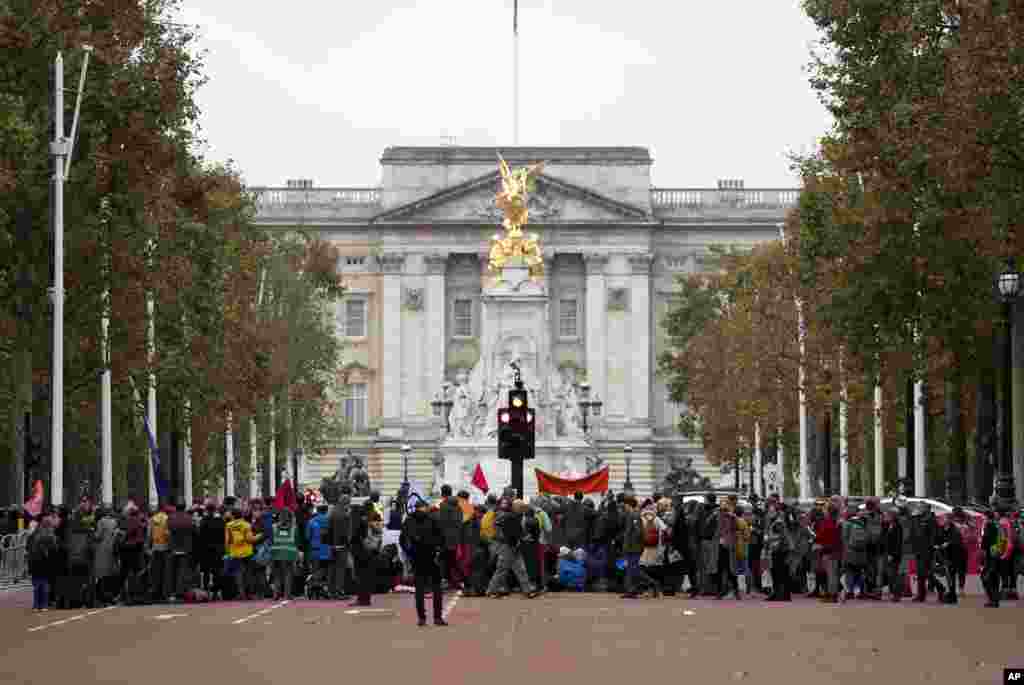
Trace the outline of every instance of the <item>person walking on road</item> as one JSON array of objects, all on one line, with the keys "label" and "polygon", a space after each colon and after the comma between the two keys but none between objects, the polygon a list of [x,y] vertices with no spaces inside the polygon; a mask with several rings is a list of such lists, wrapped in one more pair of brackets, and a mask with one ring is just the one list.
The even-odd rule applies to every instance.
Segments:
[{"label": "person walking on road", "polygon": [[404,522],[400,538],[400,545],[411,557],[414,576],[415,600],[419,626],[426,626],[425,594],[429,585],[432,596],[433,614],[435,626],[448,626],[443,616],[442,572],[439,556],[445,546],[445,537],[439,521],[429,515],[427,503],[421,499],[416,502],[414,513]]},{"label": "person walking on road", "polygon": [[365,512],[360,516],[352,542],[352,547],[355,560],[359,588],[356,601],[351,606],[366,607],[371,606],[371,599],[376,583],[378,561],[383,542],[383,519],[369,502],[365,507]]}]

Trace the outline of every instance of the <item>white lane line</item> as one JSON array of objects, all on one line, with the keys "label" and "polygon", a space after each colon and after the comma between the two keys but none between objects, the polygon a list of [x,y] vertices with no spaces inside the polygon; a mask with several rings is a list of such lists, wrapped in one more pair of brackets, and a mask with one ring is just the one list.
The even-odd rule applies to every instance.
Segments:
[{"label": "white lane line", "polygon": [[450,600],[447,603],[442,613],[442,617],[446,620],[450,615],[453,611],[459,599],[462,595],[462,591],[460,590],[452,596]]},{"label": "white lane line", "polygon": [[68,618],[37,626],[28,629],[27,632],[35,632],[43,630],[47,628],[65,625],[71,622],[82,620],[88,617],[116,608],[116,606],[110,606],[90,611],[83,614],[73,616]]},{"label": "white lane line", "polygon": [[233,625],[241,625],[253,619],[269,614],[269,613],[290,603],[290,600],[285,600],[240,619],[234,621]]}]

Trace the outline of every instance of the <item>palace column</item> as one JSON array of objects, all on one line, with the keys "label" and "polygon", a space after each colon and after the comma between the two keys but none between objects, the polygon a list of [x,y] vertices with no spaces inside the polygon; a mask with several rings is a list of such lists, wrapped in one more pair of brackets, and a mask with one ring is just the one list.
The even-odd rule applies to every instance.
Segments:
[{"label": "palace column", "polygon": [[650,407],[651,383],[651,274],[653,255],[649,254],[629,255],[631,276],[630,281],[630,308],[629,312],[630,326],[629,344],[631,364],[630,423],[635,427],[645,429],[643,437],[649,436],[651,425]]},{"label": "palace column", "polygon": [[381,378],[382,408],[381,427],[379,433],[381,437],[401,438],[403,433],[402,408],[402,274],[406,256],[400,253],[382,254],[378,259],[382,273],[381,300]]},{"label": "palace column", "polygon": [[433,394],[439,391],[444,379],[446,355],[446,334],[445,325],[446,319],[445,278],[448,258],[447,254],[429,254],[424,256],[425,282],[424,304],[426,320],[425,355],[424,373],[426,380],[427,400],[433,399]]},{"label": "palace column", "polygon": [[606,293],[606,277],[605,272],[608,262],[608,256],[601,254],[585,254],[584,258],[586,269],[586,303],[585,307],[586,353],[586,365],[592,392],[598,394],[603,401],[607,402],[608,398],[607,378]]}]

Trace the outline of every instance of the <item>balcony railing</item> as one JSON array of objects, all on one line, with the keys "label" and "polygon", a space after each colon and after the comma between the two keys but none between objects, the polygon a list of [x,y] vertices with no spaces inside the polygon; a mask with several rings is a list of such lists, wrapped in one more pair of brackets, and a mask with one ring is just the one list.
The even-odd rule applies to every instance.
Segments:
[{"label": "balcony railing", "polygon": [[325,208],[345,206],[354,207],[377,206],[380,202],[380,190],[376,188],[312,188],[308,189],[290,188],[256,187],[248,189],[256,194],[257,208],[270,208],[294,206],[321,207]]},{"label": "balcony railing", "polygon": [[654,210],[691,209],[695,210],[708,209],[757,209],[772,210],[787,209],[795,206],[800,192],[798,189],[690,189],[652,188],[651,193],[651,200]]}]

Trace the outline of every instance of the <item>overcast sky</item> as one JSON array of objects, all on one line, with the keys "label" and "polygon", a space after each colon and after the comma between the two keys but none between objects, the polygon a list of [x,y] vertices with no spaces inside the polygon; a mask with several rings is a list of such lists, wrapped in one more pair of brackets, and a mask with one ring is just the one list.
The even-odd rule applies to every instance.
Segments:
[{"label": "overcast sky", "polygon": [[[283,185],[288,178],[312,178],[317,186],[373,186],[379,182],[379,157],[387,145],[438,145],[443,134],[455,136],[460,145],[512,145],[512,0],[294,0],[285,3],[262,0],[183,0],[180,21],[198,25],[209,81],[198,93],[208,159],[235,160],[249,185]],[[718,178],[743,178],[747,188],[796,187],[786,152],[807,151],[829,127],[831,119],[809,86],[805,69],[817,32],[799,8],[799,0],[724,0],[667,3],[662,0],[519,0],[521,87],[520,143],[524,145],[645,146],[653,153],[653,184],[663,187],[714,187]]]}]

